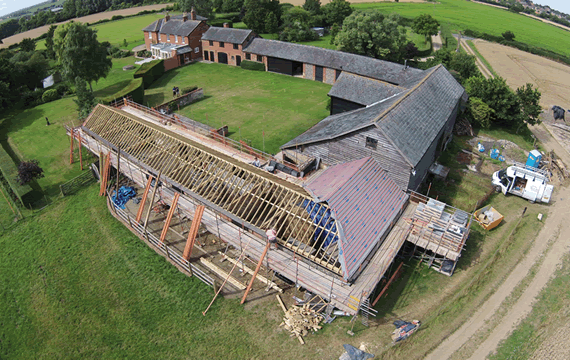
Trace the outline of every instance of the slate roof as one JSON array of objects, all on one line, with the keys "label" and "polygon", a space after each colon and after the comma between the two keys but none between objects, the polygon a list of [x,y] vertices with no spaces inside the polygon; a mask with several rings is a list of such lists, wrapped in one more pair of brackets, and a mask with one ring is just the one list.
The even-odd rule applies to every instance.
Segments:
[{"label": "slate roof", "polygon": [[166,34],[176,35],[183,36],[187,36],[199,25],[201,21],[206,21],[207,18],[198,15],[196,16],[197,20],[188,20],[184,22],[181,14],[176,16],[172,16],[168,22],[164,23],[164,18],[159,19],[155,21],[143,29],[143,31],[152,32],[158,32]]},{"label": "slate roof", "polygon": [[362,105],[371,105],[377,102],[399,93],[405,92],[407,89],[403,87],[396,86],[382,81],[344,72],[343,71],[327,95],[343,99]]},{"label": "slate roof", "polygon": [[405,156],[412,166],[416,166],[445,124],[460,99],[465,97],[466,93],[464,89],[441,64],[426,71],[426,76],[415,84],[409,83],[410,89],[371,106],[330,116],[326,118],[301,135],[281,147],[289,148],[294,146],[328,140],[374,125],[381,129],[394,143]]},{"label": "slate roof", "polygon": [[244,29],[240,29],[217,27],[211,27],[202,35],[202,40],[208,40],[224,42],[235,44],[243,44],[247,38],[252,32],[252,30]]},{"label": "slate roof", "polygon": [[359,55],[352,54],[339,51],[310,46],[259,38],[255,38],[244,50],[245,52],[295,61],[312,64],[329,68],[341,70],[360,75],[388,82],[394,84],[400,84],[409,81],[419,74],[423,73],[423,70],[407,67],[403,65]]},{"label": "slate roof", "polygon": [[339,258],[345,279],[350,280],[353,275],[358,272],[360,266],[370,253],[376,247],[406,201],[407,196],[376,161],[369,157],[337,165],[329,168],[304,187],[318,201],[323,201],[327,203],[334,214],[340,235],[340,247]]}]

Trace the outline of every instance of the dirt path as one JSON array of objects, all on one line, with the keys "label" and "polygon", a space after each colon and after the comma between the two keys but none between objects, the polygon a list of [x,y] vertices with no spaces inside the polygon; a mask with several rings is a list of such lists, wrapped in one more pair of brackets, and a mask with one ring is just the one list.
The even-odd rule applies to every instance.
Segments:
[{"label": "dirt path", "polygon": [[434,52],[439,50],[442,48],[442,44],[441,33],[436,34],[438,35],[432,36],[431,35],[432,45],[432,49]]},{"label": "dirt path", "polygon": [[[570,248],[570,239],[567,235],[570,231],[570,224],[567,220],[570,216],[570,188],[557,188],[552,200],[550,212],[544,227],[539,234],[527,256],[522,260],[499,288],[495,292],[465,324],[437,347],[426,359],[447,359],[458,350],[489,321],[501,306],[503,302],[526,276],[533,265],[543,256],[545,257],[535,277],[506,315],[469,359],[484,359],[490,353],[494,352],[501,341],[505,339],[530,312],[535,299],[554,273],[561,262],[563,256]],[[570,160],[570,154],[557,143],[544,128],[536,126],[531,129],[542,143],[546,149],[555,151],[565,161]],[[549,239],[553,240],[552,248],[548,249]]]},{"label": "dirt path", "polygon": [[464,39],[460,39],[460,44],[463,49],[470,55],[474,56],[475,58],[476,64],[479,70],[486,79],[492,78],[494,77],[490,70],[488,69],[475,53],[471,47],[466,43]]}]

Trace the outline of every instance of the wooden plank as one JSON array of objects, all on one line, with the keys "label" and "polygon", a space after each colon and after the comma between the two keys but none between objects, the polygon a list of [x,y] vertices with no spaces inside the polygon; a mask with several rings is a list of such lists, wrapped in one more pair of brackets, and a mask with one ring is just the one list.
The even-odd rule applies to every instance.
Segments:
[{"label": "wooden plank", "polygon": [[146,202],[152,181],[154,179],[153,176],[149,176],[143,195],[136,217],[135,221],[138,223],[140,222],[144,208],[144,206]]},{"label": "wooden plank", "polygon": [[191,228],[189,232],[188,237],[183,254],[183,259],[189,260],[195,243],[196,237],[198,233],[205,207],[202,205],[196,206],[196,210],[192,222]]},{"label": "wooden plank", "polygon": [[[285,314],[287,313],[287,309],[284,303],[278,293],[276,296],[279,303],[281,307]],[[305,343],[301,335],[297,334],[296,333],[297,338],[302,345],[306,344]]]},{"label": "wooden plank", "polygon": [[176,192],[170,208],[163,228],[161,233],[160,240],[163,244],[165,239],[173,216],[177,205],[180,194]]},{"label": "wooden plank", "polygon": [[210,261],[203,257],[201,257],[200,262],[210,269],[212,271],[222,278],[227,278],[228,282],[238,289],[238,290],[242,290],[246,289],[246,285],[241,282],[234,277],[229,274],[228,273],[217,266]]},{"label": "wooden plank", "polygon": [[[283,293],[283,289],[282,289],[275,283],[269,280],[263,276],[259,274],[257,274],[256,279],[262,282],[281,293]],[[235,265],[240,263],[236,260],[226,255],[219,251],[217,252],[221,255],[222,255],[223,260],[227,260],[233,264]],[[242,264],[242,269],[247,273],[253,275],[255,271],[251,269],[245,265]]]},{"label": "wooden plank", "polygon": [[262,262],[265,257],[270,246],[270,244],[268,240],[267,243],[263,252],[260,258],[253,275],[252,278],[249,283],[240,303],[240,305],[244,303],[248,294],[259,271],[262,264]]}]

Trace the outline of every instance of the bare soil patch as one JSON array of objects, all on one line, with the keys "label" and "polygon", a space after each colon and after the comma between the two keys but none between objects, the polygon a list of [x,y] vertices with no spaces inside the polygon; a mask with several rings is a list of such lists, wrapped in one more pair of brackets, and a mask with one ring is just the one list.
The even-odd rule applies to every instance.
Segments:
[{"label": "bare soil patch", "polygon": [[[110,19],[116,15],[120,15],[124,16],[129,15],[133,15],[145,10],[158,10],[167,6],[171,6],[173,4],[157,4],[155,5],[143,6],[107,12],[98,13],[78,18],[71,19],[63,22],[57,23],[54,25],[60,25],[72,21],[84,23],[93,23],[103,19]],[[15,43],[19,43],[25,38],[36,38],[47,32],[52,24],[50,24],[2,39],[3,44],[0,44],[0,48],[7,47]]]},{"label": "bare soil patch", "polygon": [[558,105],[566,109],[570,107],[570,67],[542,57],[521,51],[517,49],[498,44],[478,39],[473,41],[480,53],[491,65],[497,74],[506,79],[508,84],[514,89],[524,85],[530,82],[542,92],[541,105],[545,108],[550,108],[554,105]]}]

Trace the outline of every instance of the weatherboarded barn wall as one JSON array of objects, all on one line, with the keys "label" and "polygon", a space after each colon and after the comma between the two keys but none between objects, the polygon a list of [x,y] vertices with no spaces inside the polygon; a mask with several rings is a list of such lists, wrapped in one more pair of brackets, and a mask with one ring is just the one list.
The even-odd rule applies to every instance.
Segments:
[{"label": "weatherboarded barn wall", "polygon": [[[376,160],[382,168],[386,170],[395,182],[403,189],[407,189],[410,178],[410,174],[411,168],[402,155],[384,135],[374,126],[370,126],[360,131],[331,140],[299,146],[303,153],[316,157],[320,157],[323,162],[327,164],[334,165],[362,158],[369,156]],[[366,146],[367,137],[377,141],[376,150]]]}]

